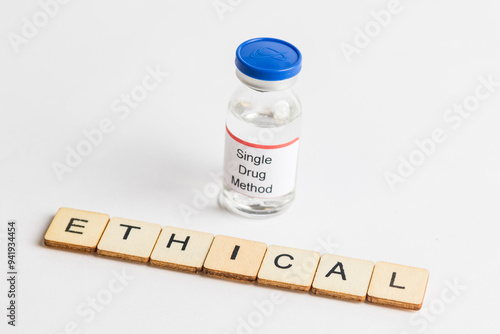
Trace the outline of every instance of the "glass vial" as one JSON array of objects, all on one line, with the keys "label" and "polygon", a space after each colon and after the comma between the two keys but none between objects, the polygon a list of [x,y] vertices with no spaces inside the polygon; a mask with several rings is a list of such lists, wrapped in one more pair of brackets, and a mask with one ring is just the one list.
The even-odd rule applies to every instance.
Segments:
[{"label": "glass vial", "polygon": [[298,98],[292,88],[301,69],[302,56],[297,48],[289,43],[278,39],[268,38],[257,38],[241,43],[236,52],[236,75],[241,82],[229,101],[226,125],[223,189],[220,196],[221,205],[230,211],[248,217],[266,217],[280,213],[290,206],[295,196],[295,188],[300,127],[301,123],[301,106]]}]

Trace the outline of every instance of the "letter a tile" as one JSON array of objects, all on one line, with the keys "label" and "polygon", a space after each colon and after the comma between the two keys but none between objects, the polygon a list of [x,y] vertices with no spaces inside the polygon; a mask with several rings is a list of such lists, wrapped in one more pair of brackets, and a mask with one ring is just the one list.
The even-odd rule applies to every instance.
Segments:
[{"label": "letter a tile", "polygon": [[112,217],[97,247],[97,254],[105,256],[118,258],[138,262],[144,263],[148,262],[152,251],[161,230],[161,225],[121,218]]},{"label": "letter a tile", "polygon": [[236,280],[250,282],[255,281],[258,272],[263,258],[266,251],[266,245],[265,243],[224,236],[219,235],[215,237],[204,264],[204,271],[207,275]]},{"label": "letter a tile", "polygon": [[109,220],[109,216],[105,214],[66,208],[60,208],[54,217],[44,237],[44,242],[46,246],[91,253],[96,251],[96,247],[104,231]]},{"label": "letter a tile", "polygon": [[398,307],[415,310],[421,309],[427,285],[429,274],[428,270],[424,269],[383,262],[377,262],[374,269],[367,295],[367,300],[370,302]]},{"label": "letter a tile", "polygon": [[293,290],[304,291],[309,291],[318,265],[320,254],[316,252],[280,246],[270,245],[267,251],[260,270],[258,274],[257,283],[263,285],[279,287]]},{"label": "letter a tile", "polygon": [[197,272],[201,271],[204,262],[211,245],[214,238],[213,234],[166,226],[163,229],[152,253],[150,261],[151,265],[184,271],[193,272]]},{"label": "letter a tile", "polygon": [[330,254],[324,254],[321,258],[311,289],[314,294],[334,297],[347,300],[356,301],[363,301],[365,300],[374,265],[371,261],[362,260]]}]

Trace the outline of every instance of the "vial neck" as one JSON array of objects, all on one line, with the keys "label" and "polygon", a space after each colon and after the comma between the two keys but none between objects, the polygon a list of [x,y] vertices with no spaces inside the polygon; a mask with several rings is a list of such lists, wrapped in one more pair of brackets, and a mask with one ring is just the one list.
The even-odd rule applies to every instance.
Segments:
[{"label": "vial neck", "polygon": [[297,76],[288,79],[276,81],[268,81],[255,79],[248,76],[244,74],[236,68],[236,75],[241,82],[247,86],[257,91],[264,92],[282,91],[291,88],[295,83],[297,79]]}]

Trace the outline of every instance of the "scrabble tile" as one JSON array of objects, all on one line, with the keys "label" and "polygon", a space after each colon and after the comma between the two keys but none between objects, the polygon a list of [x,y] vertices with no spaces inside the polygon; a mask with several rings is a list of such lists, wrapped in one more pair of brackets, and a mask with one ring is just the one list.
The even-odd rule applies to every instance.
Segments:
[{"label": "scrabble tile", "polygon": [[372,274],[374,263],[370,261],[362,260],[341,256],[329,254],[324,254],[321,258],[311,289],[312,293],[319,295],[329,296],[354,301],[365,301],[366,295]]},{"label": "scrabble tile", "polygon": [[415,310],[419,310],[422,306],[423,301],[427,285],[429,273],[428,270],[424,269],[383,262],[377,262],[374,269],[367,295],[367,300],[374,303],[382,304]]},{"label": "scrabble tile", "polygon": [[121,218],[112,217],[110,220],[107,227],[102,236],[97,248],[97,254],[105,256],[118,258],[132,261],[145,263],[149,261],[150,255],[156,242],[161,230],[161,225],[144,222]]},{"label": "scrabble tile", "polygon": [[316,252],[286,247],[271,245],[268,248],[260,269],[257,279],[258,284],[266,285],[301,291],[309,291],[320,259],[320,254]]},{"label": "scrabble tile", "polygon": [[201,271],[204,262],[214,238],[213,234],[166,226],[163,229],[152,252],[150,261],[151,265],[184,271],[193,272],[197,272]]},{"label": "scrabble tile", "polygon": [[204,264],[204,271],[207,275],[241,281],[245,281],[250,282],[255,281],[258,272],[263,258],[266,251],[266,244],[264,243],[225,236],[218,235],[214,239]]},{"label": "scrabble tile", "polygon": [[96,251],[96,247],[104,231],[109,220],[109,216],[105,214],[66,208],[60,208],[54,217],[44,237],[44,242],[46,246],[91,253]]}]

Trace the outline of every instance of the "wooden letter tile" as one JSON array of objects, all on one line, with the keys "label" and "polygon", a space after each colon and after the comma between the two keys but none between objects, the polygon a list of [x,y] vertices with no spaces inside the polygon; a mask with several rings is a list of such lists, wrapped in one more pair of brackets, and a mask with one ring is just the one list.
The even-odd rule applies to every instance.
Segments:
[{"label": "wooden letter tile", "polygon": [[204,264],[204,271],[207,275],[236,280],[250,282],[255,281],[258,272],[263,258],[266,251],[266,244],[264,243],[225,236],[217,235],[214,239]]},{"label": "wooden letter tile", "polygon": [[162,267],[191,272],[197,272],[201,271],[204,262],[211,245],[214,238],[213,234],[166,226],[163,229],[151,255],[150,261],[152,265]]},{"label": "wooden letter tile", "polygon": [[339,298],[354,301],[363,301],[365,300],[374,265],[371,261],[362,260],[330,254],[324,254],[321,258],[312,286],[311,290],[314,294]]},{"label": "wooden letter tile", "polygon": [[368,301],[375,303],[415,310],[419,310],[422,306],[423,301],[427,285],[429,273],[426,269],[417,268],[383,262],[377,262],[374,269],[367,296]]},{"label": "wooden letter tile", "polygon": [[319,253],[311,251],[271,245],[267,251],[257,278],[258,284],[272,286],[301,291],[309,291],[317,268],[320,257]]},{"label": "wooden letter tile", "polygon": [[46,246],[92,253],[96,251],[96,247],[109,220],[109,215],[98,213],[67,208],[60,208],[54,217],[44,237],[44,242]]},{"label": "wooden letter tile", "polygon": [[161,225],[120,218],[111,218],[106,229],[103,234],[100,242],[97,247],[97,253],[100,255],[144,263],[148,262],[152,251],[161,230]]}]

